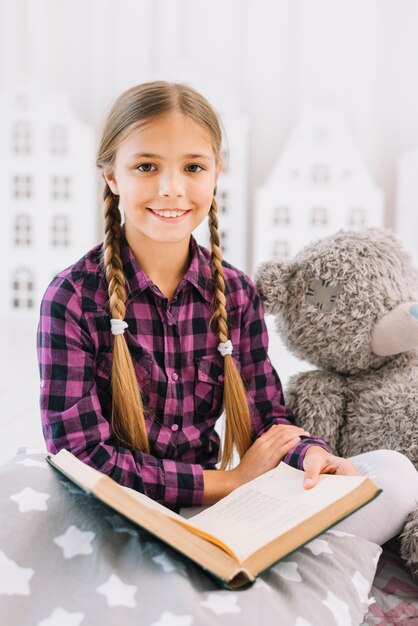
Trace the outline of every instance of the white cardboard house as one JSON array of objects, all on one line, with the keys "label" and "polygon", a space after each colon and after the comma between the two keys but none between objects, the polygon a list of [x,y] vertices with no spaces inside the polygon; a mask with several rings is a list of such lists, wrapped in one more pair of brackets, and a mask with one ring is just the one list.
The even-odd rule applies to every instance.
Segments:
[{"label": "white cardboard house", "polygon": [[[228,262],[244,271],[249,271],[248,262],[248,232],[247,228],[248,218],[248,191],[247,187],[248,175],[249,143],[249,126],[247,117],[231,106],[220,110],[221,119],[226,130],[221,152],[223,163],[223,169],[219,177],[216,196],[218,213],[220,245],[224,259]],[[198,243],[210,249],[208,221],[204,220],[193,233]]]},{"label": "white cardboard house", "polygon": [[0,289],[3,299],[0,317],[38,315],[40,300],[53,275],[74,262],[98,241],[97,197],[94,158],[94,132],[92,128],[80,122],[73,113],[64,94],[48,92],[32,83],[28,77],[22,77],[0,91],[0,155],[2,166],[0,172],[2,227],[0,231],[0,248],[3,252],[0,267]]},{"label": "white cardboard house", "polygon": [[399,160],[397,168],[396,217],[396,221],[395,228],[398,235],[399,235],[408,251],[412,254],[415,265],[418,265],[418,147],[403,154]]},{"label": "white cardboard house", "polygon": [[[277,259],[290,259],[307,243],[335,232],[340,229],[360,229],[370,226],[384,226],[384,202],[382,192],[375,186],[345,125],[337,112],[328,110],[316,110],[305,114],[297,125],[288,143],[274,165],[267,181],[256,193],[254,225],[253,270],[263,261]],[[309,369],[313,367],[289,353],[277,333],[274,317],[270,315],[265,318],[269,334],[269,356],[285,386],[290,376]]]},{"label": "white cardboard house", "polygon": [[341,228],[350,229],[359,229],[370,226],[384,226],[384,202],[382,193],[373,182],[343,121],[335,110],[318,110],[306,113],[300,120],[283,152],[276,161],[266,182],[256,193],[254,227],[253,270],[262,261],[277,258],[291,258],[299,249],[312,240],[331,234]]}]

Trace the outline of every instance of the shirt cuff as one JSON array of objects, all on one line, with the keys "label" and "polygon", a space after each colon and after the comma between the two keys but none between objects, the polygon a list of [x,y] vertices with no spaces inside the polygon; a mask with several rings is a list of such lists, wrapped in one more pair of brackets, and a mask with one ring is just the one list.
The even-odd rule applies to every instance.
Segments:
[{"label": "shirt cuff", "polygon": [[283,461],[289,465],[298,469],[303,470],[303,462],[306,452],[310,447],[314,446],[318,446],[323,448],[332,454],[334,453],[330,446],[324,440],[320,438],[316,438],[301,436],[301,442],[298,444],[287,453],[283,459]]},{"label": "shirt cuff", "polygon": [[167,459],[162,460],[165,479],[165,485],[164,504],[168,506],[182,507],[193,506],[201,506],[203,503],[204,489],[203,466],[196,464],[182,463]]}]

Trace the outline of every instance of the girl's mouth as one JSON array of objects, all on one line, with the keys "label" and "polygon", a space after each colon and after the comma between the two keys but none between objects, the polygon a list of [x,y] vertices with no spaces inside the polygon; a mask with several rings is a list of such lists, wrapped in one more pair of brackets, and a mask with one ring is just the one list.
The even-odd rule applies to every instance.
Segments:
[{"label": "girl's mouth", "polygon": [[190,210],[180,212],[175,210],[167,211],[160,211],[158,212],[154,210],[147,207],[147,210],[151,212],[155,217],[164,222],[177,223],[185,219],[185,218],[190,212]]}]

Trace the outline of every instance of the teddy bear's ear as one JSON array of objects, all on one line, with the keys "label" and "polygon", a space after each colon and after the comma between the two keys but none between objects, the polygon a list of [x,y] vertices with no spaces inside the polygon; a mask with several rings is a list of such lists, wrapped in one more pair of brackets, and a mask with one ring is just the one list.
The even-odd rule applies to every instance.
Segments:
[{"label": "teddy bear's ear", "polygon": [[264,306],[264,310],[266,314],[277,314],[286,306],[288,294],[287,288],[287,284],[289,277],[289,265],[285,262],[278,262],[268,261],[261,264],[256,268],[255,275],[255,282],[261,296]]}]

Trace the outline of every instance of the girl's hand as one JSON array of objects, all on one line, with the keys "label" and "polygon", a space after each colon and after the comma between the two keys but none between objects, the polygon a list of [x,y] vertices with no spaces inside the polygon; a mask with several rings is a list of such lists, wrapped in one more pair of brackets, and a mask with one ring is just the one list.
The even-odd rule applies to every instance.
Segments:
[{"label": "girl's hand", "polygon": [[320,474],[358,475],[358,472],[353,464],[347,459],[333,455],[320,446],[310,446],[306,452],[303,463],[303,467],[305,471],[304,484],[304,488],[307,489],[314,487],[318,480]]},{"label": "girl's hand", "polygon": [[282,424],[275,424],[267,431],[260,436],[256,440],[243,456],[239,465],[230,471],[230,475],[233,479],[235,488],[251,480],[276,467],[286,454],[301,441],[300,436],[303,435],[310,436],[305,430],[297,426]]}]

